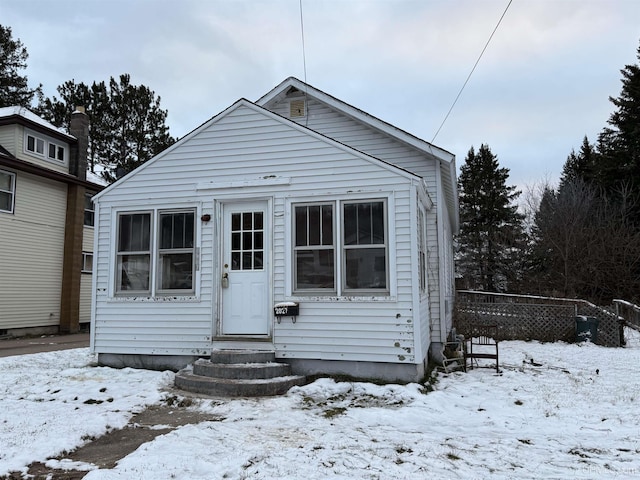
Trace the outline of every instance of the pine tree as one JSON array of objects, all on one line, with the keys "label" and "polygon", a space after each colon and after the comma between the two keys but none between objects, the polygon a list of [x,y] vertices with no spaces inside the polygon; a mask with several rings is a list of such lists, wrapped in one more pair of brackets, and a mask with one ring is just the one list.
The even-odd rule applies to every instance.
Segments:
[{"label": "pine tree", "polygon": [[[606,193],[616,195],[624,185],[630,185],[636,198],[640,198],[640,65],[626,65],[621,71],[622,75],[622,88],[618,97],[609,99],[617,109],[610,115],[608,122],[609,127],[604,128],[599,137],[598,144],[599,160],[595,174],[595,178],[599,186],[603,188]],[[637,58],[640,63],[640,47],[638,47]],[[635,212],[640,214],[640,208]]]},{"label": "pine tree", "polygon": [[117,81],[112,76],[108,84],[95,82],[90,86],[70,80],[57,88],[60,98],[41,98],[38,110],[39,114],[56,125],[68,128],[71,113],[76,106],[84,106],[89,116],[90,124],[89,147],[89,160],[91,171],[97,165],[101,165],[104,178],[111,182],[139,166],[175,142],[169,134],[169,130],[166,125],[167,111],[160,109],[160,97],[156,97],[154,92],[145,86],[131,85],[129,74],[122,74]]},{"label": "pine tree", "polygon": [[594,145],[591,144],[586,135],[578,153],[573,150],[569,155],[563,167],[560,180],[559,190],[562,190],[564,185],[577,179],[587,182],[593,181],[593,172],[598,160],[598,154]]},{"label": "pine tree", "polygon": [[20,71],[26,69],[28,56],[27,50],[19,39],[15,40],[12,37],[12,32],[11,28],[0,25],[0,107],[15,106],[30,107],[32,101],[36,95],[41,94],[42,85],[34,89],[28,88],[28,80],[26,76],[20,74]]},{"label": "pine tree", "polygon": [[511,283],[515,282],[520,274],[520,261],[524,246],[523,217],[514,203],[520,194],[514,186],[506,186],[509,173],[508,168],[500,168],[497,158],[487,145],[482,144],[476,154],[472,146],[469,151],[459,177],[460,213],[460,232],[457,238],[457,252],[458,268],[468,288],[480,289],[490,291],[507,291]]}]

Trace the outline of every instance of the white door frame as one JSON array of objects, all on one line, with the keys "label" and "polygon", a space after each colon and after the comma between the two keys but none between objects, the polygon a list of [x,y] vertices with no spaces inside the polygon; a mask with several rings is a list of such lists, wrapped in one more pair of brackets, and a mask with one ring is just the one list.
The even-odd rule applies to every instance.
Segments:
[{"label": "white door frame", "polygon": [[[217,340],[228,341],[259,341],[271,340],[272,334],[272,259],[273,239],[272,198],[245,198],[233,198],[216,201],[218,217],[218,233],[214,247],[217,251],[218,264],[212,287],[217,291],[217,319],[215,336]],[[263,268],[262,272],[264,285],[259,305],[253,305],[256,309],[254,313],[261,312],[263,324],[257,329],[234,328],[232,323],[224,324],[232,320],[229,315],[231,307],[230,299],[231,289],[234,285],[234,280],[243,275],[242,271],[233,271],[231,264],[231,254],[228,250],[231,240],[231,232],[226,227],[231,214],[246,211],[258,211],[263,210]],[[228,287],[223,286],[223,277],[226,273],[228,277]],[[236,306],[240,304],[236,296]],[[258,318],[254,318],[252,322],[257,322]],[[236,283],[236,292],[238,287]]]}]

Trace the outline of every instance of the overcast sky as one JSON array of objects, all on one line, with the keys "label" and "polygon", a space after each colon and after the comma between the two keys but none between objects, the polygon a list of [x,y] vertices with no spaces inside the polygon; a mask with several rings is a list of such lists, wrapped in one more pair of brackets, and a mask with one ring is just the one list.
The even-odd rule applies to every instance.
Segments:
[{"label": "overcast sky", "polygon": [[[0,25],[12,27],[13,39],[20,39],[30,53],[26,73],[32,86],[42,83],[47,96],[57,95],[56,87],[68,80],[90,84],[129,72],[135,85],[146,85],[161,97],[161,107],[167,111],[171,135],[179,138],[241,98],[254,101],[290,75],[305,81],[299,0],[1,0]],[[570,149],[578,149],[585,134],[594,142],[614,108],[607,98],[620,94],[621,68],[635,62],[640,39],[640,0],[514,0],[453,111],[433,143],[455,154],[460,167],[470,147],[487,143],[502,165],[512,171],[508,182],[523,187],[547,179],[556,182]],[[307,83],[427,141],[431,141],[510,0],[302,0]]]}]

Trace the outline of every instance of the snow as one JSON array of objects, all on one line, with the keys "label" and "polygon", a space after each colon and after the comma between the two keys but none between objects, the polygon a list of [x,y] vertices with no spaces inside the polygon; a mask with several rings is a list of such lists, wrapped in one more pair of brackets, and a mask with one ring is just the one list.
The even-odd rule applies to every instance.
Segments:
[{"label": "snow", "polygon": [[[576,344],[509,341],[500,343],[502,376],[487,368],[436,376],[431,393],[421,385],[379,385],[321,379],[302,387],[293,387],[285,396],[253,399],[201,398],[192,407],[212,414],[214,420],[181,427],[139,447],[110,470],[68,460],[48,460],[48,466],[87,471],[86,480],[123,479],[215,478],[296,479],[515,478],[602,478],[640,476],[640,422],[638,368],[640,361],[640,335],[629,331],[627,348],[602,348],[589,343]],[[95,358],[85,349],[0,358],[0,476],[15,470],[26,471],[28,463],[46,460],[85,443],[87,438],[124,426],[132,415],[172,394],[173,373],[128,369],[120,370],[94,366]]]}]

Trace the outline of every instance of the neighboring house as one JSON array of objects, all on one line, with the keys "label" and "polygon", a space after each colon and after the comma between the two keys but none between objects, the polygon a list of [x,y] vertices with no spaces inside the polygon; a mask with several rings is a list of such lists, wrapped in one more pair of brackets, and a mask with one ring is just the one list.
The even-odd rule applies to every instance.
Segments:
[{"label": "neighboring house", "polygon": [[0,336],[10,336],[47,333],[71,333],[79,331],[81,323],[88,326],[90,321],[92,256],[93,252],[93,215],[90,197],[105,187],[86,180],[86,168],[88,121],[86,114],[79,110],[72,114],[71,136],[23,107],[0,107]]},{"label": "neighboring house", "polygon": [[292,77],[254,103],[243,98],[95,197],[97,237],[94,266],[94,293],[91,347],[103,365],[178,369],[216,349],[272,350],[299,374],[338,373],[392,380],[416,381],[424,375],[430,347],[436,357],[451,328],[454,287],[452,235],[458,230],[458,210],[454,156]]}]

